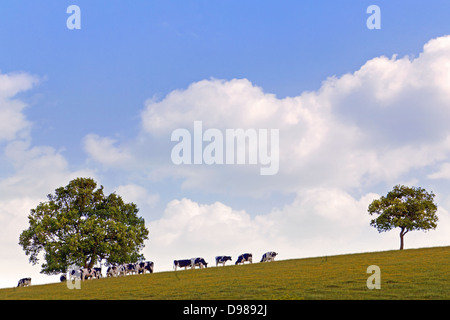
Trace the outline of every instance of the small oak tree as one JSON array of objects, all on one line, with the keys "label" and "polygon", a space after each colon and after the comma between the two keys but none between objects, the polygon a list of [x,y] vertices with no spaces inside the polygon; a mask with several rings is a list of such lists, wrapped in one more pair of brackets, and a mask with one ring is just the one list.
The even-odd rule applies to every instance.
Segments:
[{"label": "small oak tree", "polygon": [[376,228],[380,232],[388,231],[394,228],[400,228],[400,250],[404,249],[404,236],[407,232],[415,230],[421,230],[425,231],[436,228],[438,219],[436,214],[437,206],[433,201],[435,194],[429,193],[424,189],[419,187],[408,187],[401,185],[397,185],[387,195],[375,200],[369,205],[368,209],[369,215],[378,214],[378,218],[371,220],[370,225]]},{"label": "small oak tree", "polygon": [[23,231],[19,238],[19,242],[29,259],[30,263],[37,264],[39,254],[43,250],[46,263],[43,263],[41,273],[54,274],[65,272],[70,265],[77,265],[91,269],[97,262],[105,259],[108,264],[114,264],[128,262],[135,262],[144,258],[139,252],[144,246],[143,242],[148,238],[148,232],[143,218],[137,216],[138,208],[134,203],[125,203],[120,196],[113,193],[105,197],[102,186],[96,189],[97,185],[92,178],[78,178],[69,182],[67,186],[56,189],[54,195],[48,194],[48,201],[39,204],[29,215],[29,228]]}]

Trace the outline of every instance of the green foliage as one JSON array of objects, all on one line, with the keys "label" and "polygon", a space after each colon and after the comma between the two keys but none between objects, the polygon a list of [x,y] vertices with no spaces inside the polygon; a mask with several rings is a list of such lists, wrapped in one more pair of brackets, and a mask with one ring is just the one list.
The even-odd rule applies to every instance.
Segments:
[{"label": "green foliage", "polygon": [[105,197],[102,185],[97,189],[97,183],[90,178],[78,178],[69,182],[67,186],[56,189],[54,195],[48,194],[48,201],[39,204],[35,209],[31,209],[29,220],[29,228],[23,231],[19,238],[19,242],[26,254],[30,256],[29,261],[34,264],[38,263],[38,256],[43,250],[46,263],[43,263],[41,273],[54,274],[65,272],[70,265],[78,265],[91,268],[98,261],[105,259],[107,263],[113,263],[134,262],[145,258],[138,253],[144,246],[143,241],[148,238],[148,231],[145,226],[144,219],[137,216],[139,210],[134,203],[125,203],[120,196],[113,193]]},{"label": "green foliage", "polygon": [[403,237],[407,232],[415,230],[425,230],[436,229],[438,218],[436,214],[437,206],[433,201],[435,194],[429,193],[424,189],[419,187],[417,188],[397,185],[387,195],[375,200],[369,205],[368,210],[370,215],[376,214],[379,216],[371,221],[370,225],[376,228],[380,232],[388,231],[394,228],[400,228],[400,236],[401,242],[400,249],[403,249]]}]

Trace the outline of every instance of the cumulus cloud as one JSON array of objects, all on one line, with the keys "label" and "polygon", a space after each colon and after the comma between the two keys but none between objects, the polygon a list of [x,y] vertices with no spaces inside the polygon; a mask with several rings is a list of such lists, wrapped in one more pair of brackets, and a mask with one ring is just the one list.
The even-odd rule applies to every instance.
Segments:
[{"label": "cumulus cloud", "polygon": [[28,105],[14,96],[20,93],[29,90],[39,82],[37,77],[24,73],[0,74],[0,141],[8,141],[16,138],[19,133],[29,128],[31,124],[25,117],[22,111]]},{"label": "cumulus cloud", "polygon": [[154,207],[157,202],[158,204],[159,198],[160,198],[158,194],[149,194],[148,190],[141,186],[134,184],[128,184],[126,185],[121,185],[117,187],[115,192],[122,197],[125,202],[132,202],[136,204],[140,204],[140,206],[144,205],[146,207],[150,208]]},{"label": "cumulus cloud", "polygon": [[[278,176],[261,179],[251,166],[237,167],[215,166],[213,170],[205,170],[196,165],[184,169],[164,170],[170,175],[185,179],[186,185],[207,190],[238,189],[243,192],[267,189],[295,192],[301,189],[326,185],[339,188],[358,188],[364,183],[376,184],[382,182],[392,184],[413,170],[434,165],[448,157],[450,134],[447,123],[450,119],[450,35],[430,40],[418,57],[376,57],[366,62],[359,70],[338,77],[334,76],[326,79],[317,91],[304,92],[297,96],[280,99],[245,79],[221,80],[216,79],[204,80],[191,84],[187,89],[173,91],[160,101],[148,100],[141,117],[143,131],[152,136],[169,141],[170,132],[178,128],[186,128],[191,131],[195,120],[203,121],[203,127],[224,130],[228,128],[271,128],[280,130],[280,167]],[[207,171],[214,175],[214,179],[205,179],[202,174]],[[167,158],[166,167],[174,167]],[[222,188],[225,180],[226,187]]]},{"label": "cumulus cloud", "polygon": [[235,79],[228,81],[216,79],[204,80],[192,84],[185,90],[176,90],[171,92],[161,101],[148,100],[145,109],[142,113],[143,127],[145,131],[156,134],[163,132],[171,132],[174,128],[192,125],[193,120],[202,120],[207,125],[218,128],[231,125],[236,126],[255,126],[268,121],[274,116],[279,107],[275,95],[264,93],[261,88],[253,86],[248,79]]},{"label": "cumulus cloud", "polygon": [[433,179],[450,179],[450,163],[449,162],[441,164],[441,165],[438,170],[438,171],[431,173],[428,176],[428,178]]},{"label": "cumulus cloud", "polygon": [[88,134],[84,139],[84,146],[85,150],[91,158],[98,162],[107,166],[113,167],[117,167],[129,163],[132,158],[131,155],[121,148],[115,146],[117,141],[113,139],[106,137],[100,137],[95,134]]}]

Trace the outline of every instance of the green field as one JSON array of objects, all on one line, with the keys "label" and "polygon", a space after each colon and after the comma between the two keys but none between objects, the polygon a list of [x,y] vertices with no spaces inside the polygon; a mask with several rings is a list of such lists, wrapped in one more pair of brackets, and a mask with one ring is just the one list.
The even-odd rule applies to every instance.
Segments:
[{"label": "green field", "polygon": [[[160,299],[181,299],[185,300],[216,299],[226,300],[279,299],[413,299],[450,299],[450,246],[429,248],[390,251],[287,260],[265,263],[256,263],[238,266],[212,267],[205,269],[183,270],[142,275],[83,281],[80,289],[69,290],[65,283],[61,283],[0,290],[0,299]],[[381,271],[381,289],[367,289],[367,280],[370,275],[366,272],[369,265],[378,265]]]}]

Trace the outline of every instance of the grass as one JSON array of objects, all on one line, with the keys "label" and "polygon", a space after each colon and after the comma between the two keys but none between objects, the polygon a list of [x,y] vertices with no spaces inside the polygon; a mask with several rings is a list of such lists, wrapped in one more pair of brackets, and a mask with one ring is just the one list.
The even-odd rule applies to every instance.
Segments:
[{"label": "grass", "polygon": [[[0,299],[96,299],[115,300],[119,299],[196,300],[243,300],[340,299],[383,299],[387,300],[416,299],[450,299],[450,246],[429,248],[390,251],[277,261],[269,263],[256,263],[248,265],[217,267],[203,269],[162,272],[151,274],[83,281],[80,290],[69,290],[65,283],[32,286],[23,288],[0,289]],[[381,271],[381,289],[368,290],[366,282],[370,275],[366,271],[369,265],[378,265]]]}]

